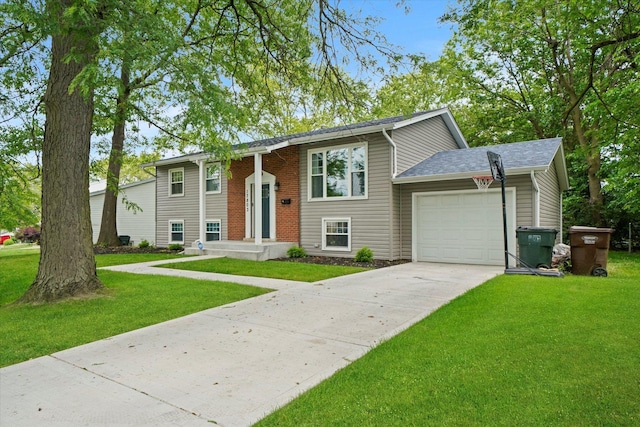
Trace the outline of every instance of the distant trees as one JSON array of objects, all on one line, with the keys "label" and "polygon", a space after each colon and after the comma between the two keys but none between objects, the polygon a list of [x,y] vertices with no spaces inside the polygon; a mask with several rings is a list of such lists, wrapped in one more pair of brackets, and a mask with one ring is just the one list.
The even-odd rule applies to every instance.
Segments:
[{"label": "distant trees", "polygon": [[[448,79],[450,87],[458,83],[458,99],[464,100],[466,109],[476,108],[477,112],[472,115],[488,129],[495,128],[494,134],[508,135],[521,129],[528,129],[531,137],[540,138],[562,135],[566,151],[572,154],[575,187],[586,188],[587,204],[582,220],[594,225],[604,225],[603,208],[603,182],[610,181],[637,188],[640,176],[629,172],[627,156],[638,155],[640,117],[637,99],[640,89],[638,62],[640,51],[640,5],[635,1],[573,0],[545,0],[503,1],[463,0],[442,19],[458,25],[454,37],[450,40],[441,60],[444,67],[452,71]],[[640,202],[630,194],[618,193],[616,197],[630,209],[640,212]],[[465,132],[472,138],[474,132]]]},{"label": "distant trees", "polygon": [[640,56],[640,5],[635,1],[574,0],[534,0],[512,1],[460,0],[442,19],[457,26],[455,32],[438,61],[426,62],[417,57],[413,69],[405,75],[388,77],[377,95],[374,111],[379,115],[403,113],[449,105],[471,146],[562,136],[570,172],[572,189],[565,196],[565,213],[573,224],[610,225],[640,217],[640,82],[638,71]]}]

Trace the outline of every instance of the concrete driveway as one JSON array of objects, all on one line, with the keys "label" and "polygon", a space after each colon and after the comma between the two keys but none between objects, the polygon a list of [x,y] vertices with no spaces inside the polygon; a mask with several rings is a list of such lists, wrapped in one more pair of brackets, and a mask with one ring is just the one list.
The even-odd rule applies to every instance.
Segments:
[{"label": "concrete driveway", "polygon": [[[311,284],[306,283],[263,280],[262,285],[280,289],[269,294],[219,307],[0,369],[0,426],[93,426],[100,425],[143,426],[248,426],[360,357],[381,341],[393,336],[422,319],[444,304],[490,278],[502,273],[501,267],[421,263],[408,264],[346,276]],[[170,270],[162,273],[220,279],[220,275]],[[147,273],[144,265],[113,268],[123,271]],[[231,276],[231,281],[258,284],[256,280]]]}]

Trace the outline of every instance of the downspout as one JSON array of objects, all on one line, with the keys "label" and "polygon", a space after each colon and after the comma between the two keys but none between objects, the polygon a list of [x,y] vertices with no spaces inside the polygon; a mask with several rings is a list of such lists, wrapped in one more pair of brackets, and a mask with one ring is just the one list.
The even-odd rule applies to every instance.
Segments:
[{"label": "downspout", "polygon": [[396,178],[397,172],[397,146],[393,140],[391,138],[386,131],[386,129],[382,128],[382,133],[388,142],[389,142],[393,149],[393,163],[392,178]]},{"label": "downspout", "polygon": [[[389,257],[390,261],[395,259],[394,248],[394,234],[395,230],[394,225],[394,194],[395,192],[393,188],[394,184],[390,182],[389,203],[389,228],[390,232],[389,237],[390,248]],[[395,143],[388,134],[383,127],[382,133],[392,147],[393,152],[393,156],[392,160],[393,164],[392,169],[392,179],[396,177],[397,173],[397,147]]]},{"label": "downspout", "polygon": [[561,190],[560,195],[560,215],[559,222],[560,226],[559,233],[559,237],[555,240],[561,242],[559,243],[563,243],[563,197],[563,193]]},{"label": "downspout", "polygon": [[197,163],[199,167],[199,230],[198,239],[203,245],[206,239],[205,235],[206,225],[206,169],[205,160],[198,160]]},{"label": "downspout", "polygon": [[540,226],[540,191],[533,169],[530,173],[532,184],[534,189],[533,210],[534,222],[534,226]]}]

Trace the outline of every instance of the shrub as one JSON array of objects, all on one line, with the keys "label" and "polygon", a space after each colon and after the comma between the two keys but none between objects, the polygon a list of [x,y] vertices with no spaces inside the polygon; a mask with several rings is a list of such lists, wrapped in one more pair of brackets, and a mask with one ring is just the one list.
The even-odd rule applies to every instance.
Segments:
[{"label": "shrub", "polygon": [[9,238],[3,242],[3,246],[9,246],[15,244],[16,242],[13,238]]},{"label": "shrub", "polygon": [[177,243],[172,243],[174,244],[170,244],[169,247],[170,250],[175,251],[181,250],[183,249],[182,245]]},{"label": "shrub", "polygon": [[356,253],[355,257],[355,261],[358,262],[372,262],[373,260],[373,254],[372,250],[365,246],[364,246]]},{"label": "shrub", "polygon": [[28,226],[19,231],[20,238],[19,239],[26,243],[39,243],[41,235],[41,231],[36,227]]},{"label": "shrub", "polygon": [[150,246],[149,242],[145,239],[143,239],[143,240],[139,242],[138,247],[141,248],[146,248]]},{"label": "shrub", "polygon": [[287,251],[287,256],[290,258],[302,258],[307,256],[307,254],[303,247],[296,246],[291,246]]}]

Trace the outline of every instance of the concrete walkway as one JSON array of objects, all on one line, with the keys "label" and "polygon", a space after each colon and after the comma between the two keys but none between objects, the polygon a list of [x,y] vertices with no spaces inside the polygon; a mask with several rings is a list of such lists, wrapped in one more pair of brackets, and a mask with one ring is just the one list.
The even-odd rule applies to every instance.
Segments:
[{"label": "concrete walkway", "polygon": [[[309,284],[305,283],[248,278],[152,268],[154,274],[173,274],[188,277],[219,279],[277,288],[276,292],[215,308],[1,369],[0,374],[0,426],[212,426],[247,426],[314,386],[368,351],[378,343],[409,327],[455,297],[502,272],[500,267],[410,263]],[[114,270],[147,273],[150,264],[110,267]]]}]

